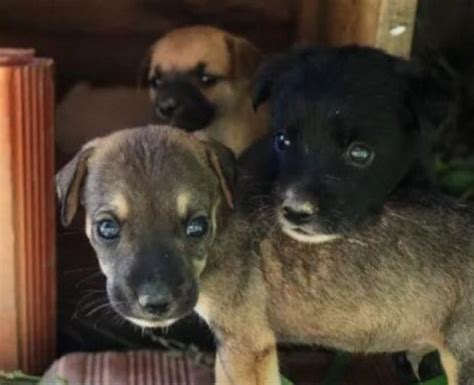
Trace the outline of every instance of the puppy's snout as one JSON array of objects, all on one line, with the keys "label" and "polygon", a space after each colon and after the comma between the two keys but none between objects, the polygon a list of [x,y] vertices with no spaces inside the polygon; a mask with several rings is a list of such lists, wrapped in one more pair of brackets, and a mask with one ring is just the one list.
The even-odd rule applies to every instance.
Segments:
[{"label": "puppy's snout", "polygon": [[150,314],[155,315],[163,315],[167,313],[171,310],[173,302],[173,296],[170,290],[166,286],[153,284],[144,284],[137,292],[138,303],[144,311]]},{"label": "puppy's snout", "polygon": [[282,213],[285,219],[290,222],[296,225],[301,225],[309,222],[317,210],[315,208],[311,203],[307,202],[285,201],[282,207]]},{"label": "puppy's snout", "polygon": [[167,98],[160,99],[157,103],[157,107],[159,114],[160,114],[164,117],[169,118],[171,117],[178,107],[178,103],[176,99],[172,97],[165,97]]}]

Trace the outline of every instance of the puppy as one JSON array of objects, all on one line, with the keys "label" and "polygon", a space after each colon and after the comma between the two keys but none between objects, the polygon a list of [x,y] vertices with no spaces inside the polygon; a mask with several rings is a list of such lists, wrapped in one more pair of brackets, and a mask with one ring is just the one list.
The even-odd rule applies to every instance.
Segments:
[{"label": "puppy", "polygon": [[320,345],[349,351],[366,353],[424,349],[428,347],[438,348],[451,385],[474,385],[474,225],[472,212],[450,204],[443,199],[414,199],[409,206],[395,201],[386,205],[377,225],[334,241],[316,245],[297,242],[281,233],[269,213],[259,216],[258,226],[250,226],[248,220],[234,208],[236,200],[232,194],[238,181],[232,153],[217,143],[200,141],[183,131],[164,127],[150,127],[123,131],[90,143],[56,176],[63,224],[70,223],[81,200],[84,204],[87,217],[86,232],[97,254],[102,270],[107,278],[107,291],[113,307],[128,320],[143,327],[167,326],[195,309],[210,326],[217,337],[216,384],[274,385],[279,383],[276,341],[285,341]]},{"label": "puppy", "polygon": [[[432,147],[438,129],[447,116],[450,108],[451,91],[435,82],[431,75],[413,63],[393,57],[375,49],[351,46],[338,48],[313,47],[295,50],[274,59],[264,66],[256,82],[254,102],[256,108],[264,101],[269,101],[270,126],[274,137],[268,141],[272,158],[265,167],[274,166],[275,194],[279,221],[283,231],[298,241],[307,242],[321,242],[331,240],[372,219],[379,213],[389,195],[399,186],[420,183],[429,179]],[[259,160],[251,162],[250,169],[262,164],[260,148],[256,153]]]},{"label": "puppy", "polygon": [[252,107],[251,94],[251,81],[263,57],[258,49],[247,40],[219,29],[208,26],[195,26],[173,30],[157,41],[151,49],[149,75],[150,92],[156,114],[157,121],[190,131],[203,130],[207,136],[224,144],[230,148],[238,155],[266,132],[266,111],[255,112]]}]

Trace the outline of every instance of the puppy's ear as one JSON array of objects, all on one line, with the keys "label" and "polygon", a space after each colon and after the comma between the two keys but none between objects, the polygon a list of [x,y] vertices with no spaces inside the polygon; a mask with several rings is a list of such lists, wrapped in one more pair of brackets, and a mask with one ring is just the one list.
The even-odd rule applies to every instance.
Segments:
[{"label": "puppy's ear", "polygon": [[273,87],[279,76],[291,63],[292,57],[288,55],[282,54],[264,63],[259,69],[253,91],[252,101],[254,110],[257,110],[260,105],[268,100],[271,96]]},{"label": "puppy's ear", "polygon": [[237,78],[252,79],[254,76],[263,58],[262,53],[251,42],[244,38],[240,38],[228,35],[226,35],[225,40],[230,57],[231,67],[231,76]]},{"label": "puppy's ear", "polygon": [[87,173],[87,161],[93,152],[96,144],[98,140],[94,140],[85,145],[78,154],[76,154],[72,160],[57,173],[55,178],[57,195],[60,203],[60,215],[62,226],[68,226],[72,221],[77,211],[80,199],[81,189]]},{"label": "puppy's ear", "polygon": [[227,203],[229,208],[233,209],[234,205],[233,192],[235,183],[236,171],[236,162],[235,157],[231,150],[216,141],[207,139],[209,140],[205,140],[206,156],[210,167],[218,179],[220,187]]},{"label": "puppy's ear", "polygon": [[426,133],[435,133],[449,117],[454,105],[456,90],[454,75],[446,68],[431,68],[429,69],[417,62],[403,62],[398,65],[398,70],[408,79],[408,101],[417,118],[420,129]]}]

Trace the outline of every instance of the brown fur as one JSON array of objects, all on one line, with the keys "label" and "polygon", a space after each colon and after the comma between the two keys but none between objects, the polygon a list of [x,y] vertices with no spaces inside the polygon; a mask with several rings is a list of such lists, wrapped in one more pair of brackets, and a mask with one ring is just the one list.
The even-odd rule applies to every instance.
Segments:
[{"label": "brown fur", "polygon": [[[223,81],[212,87],[201,87],[197,84],[202,94],[212,103],[217,106],[217,115],[210,125],[203,130],[208,138],[214,139],[230,148],[237,156],[267,132],[266,109],[255,113],[251,103],[252,79],[262,59],[262,55],[257,48],[246,39],[233,35],[223,30],[208,26],[193,26],[174,30],[166,34],[154,44],[151,50],[150,69],[150,77],[153,73],[154,69],[158,66],[163,73],[175,72],[180,73],[185,73],[194,69],[198,63],[204,63],[209,72],[223,77]],[[155,94],[151,89],[152,100]]]},{"label": "brown fur", "polygon": [[[438,348],[451,385],[474,385],[474,264],[472,215],[466,210],[450,205],[391,202],[387,204],[378,224],[331,242],[316,245],[296,242],[280,232],[270,213],[265,213],[252,221],[232,210],[226,202],[225,190],[229,188],[229,161],[224,152],[216,152],[223,170],[218,174],[205,155],[216,148],[183,132],[163,127],[150,127],[118,133],[101,141],[111,145],[97,147],[99,154],[93,154],[94,176],[86,178],[86,188],[82,196],[89,216],[97,205],[103,205],[108,194],[121,193],[128,198],[129,212],[140,222],[162,224],[178,218],[176,187],[187,190],[197,200],[188,202],[187,212],[195,211],[197,202],[208,202],[205,209],[209,213],[219,204],[213,230],[207,238],[186,248],[186,242],[160,227],[159,242],[173,241],[186,258],[202,248],[201,264],[194,277],[199,283],[199,296],[195,309],[209,325],[217,337],[216,383],[220,385],[274,385],[278,382],[277,341],[314,344],[361,353],[420,351],[431,348]],[[108,279],[114,279],[119,270],[111,271],[107,263],[110,251],[91,239]],[[141,168],[160,172],[138,176],[127,169],[136,170],[138,149],[148,155]],[[58,190],[63,192],[82,183],[58,175]],[[128,238],[122,247],[136,249],[147,237],[135,232],[135,238]],[[116,185],[107,187],[106,193],[98,188],[109,174],[117,176]],[[143,201],[157,203],[156,208],[139,211]],[[150,195],[154,185],[162,186],[158,195]],[[113,256],[115,263],[120,263],[119,250]],[[136,182],[140,187],[140,196],[135,189]],[[75,213],[65,212],[68,219]],[[128,255],[127,265],[134,259]]]}]

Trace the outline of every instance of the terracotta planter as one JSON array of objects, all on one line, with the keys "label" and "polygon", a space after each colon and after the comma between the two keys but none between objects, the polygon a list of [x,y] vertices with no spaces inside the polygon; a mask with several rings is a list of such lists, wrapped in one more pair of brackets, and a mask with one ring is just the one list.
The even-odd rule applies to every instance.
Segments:
[{"label": "terracotta planter", "polygon": [[54,107],[53,62],[48,59],[36,59],[32,50],[0,49],[0,279],[0,370],[20,369],[29,373],[38,373],[45,369],[54,357],[56,342],[56,292],[54,170],[53,112]]}]

